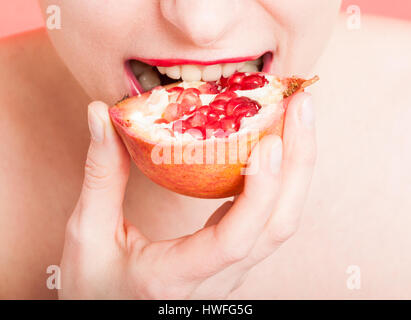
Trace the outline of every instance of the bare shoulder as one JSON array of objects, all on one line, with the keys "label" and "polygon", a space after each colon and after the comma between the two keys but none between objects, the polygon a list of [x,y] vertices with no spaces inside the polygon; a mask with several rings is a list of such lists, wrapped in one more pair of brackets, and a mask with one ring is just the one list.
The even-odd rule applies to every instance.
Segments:
[{"label": "bare shoulder", "polygon": [[370,62],[375,58],[384,57],[388,59],[392,56],[401,59],[401,62],[406,63],[411,66],[411,62],[409,58],[411,51],[411,43],[409,40],[411,37],[411,22],[404,20],[373,16],[363,16],[356,28],[351,27],[347,16],[341,15],[337,26],[334,41],[338,41],[346,47],[362,49],[361,52],[366,53],[368,57],[372,59]]},{"label": "bare shoulder", "polygon": [[[340,112],[339,116],[355,115],[359,117],[366,117],[371,121],[374,116],[376,121],[385,118],[385,125],[379,126],[379,130],[390,130],[390,126],[411,117],[411,96],[408,89],[408,85],[411,81],[411,22],[378,17],[366,16],[362,18],[360,29],[350,29],[347,25],[347,16],[341,16],[335,32],[315,70],[319,73],[321,80],[320,85],[313,89],[317,94],[319,102],[325,109],[331,99],[336,106],[333,110],[334,114]],[[411,133],[411,127],[407,126],[403,129]]]},{"label": "bare shoulder", "polygon": [[52,264],[59,263],[66,219],[76,198],[81,178],[83,156],[87,147],[87,141],[79,141],[71,137],[72,132],[87,132],[86,121],[82,122],[78,121],[79,115],[86,120],[86,107],[88,99],[55,52],[44,30],[34,31],[0,40],[0,134],[1,138],[0,153],[0,262],[0,283],[7,285],[0,285],[0,298],[56,298],[56,293],[47,289],[45,285],[45,269]]},{"label": "bare shoulder", "polygon": [[69,73],[62,64],[48,39],[47,32],[43,29],[38,29],[29,32],[1,39],[0,40],[0,67],[2,71],[0,75],[0,103],[15,104],[25,97],[30,96],[32,101],[41,101],[45,98],[43,93],[53,89],[52,85],[63,74]]}]

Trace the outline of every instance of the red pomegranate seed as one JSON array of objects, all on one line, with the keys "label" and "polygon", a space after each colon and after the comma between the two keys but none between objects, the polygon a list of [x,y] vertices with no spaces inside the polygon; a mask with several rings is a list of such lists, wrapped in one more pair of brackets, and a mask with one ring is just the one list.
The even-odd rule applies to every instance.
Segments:
[{"label": "red pomegranate seed", "polygon": [[210,122],[217,121],[224,117],[225,116],[224,113],[217,110],[213,110],[208,114],[207,118],[209,123]]},{"label": "red pomegranate seed", "polygon": [[207,121],[207,116],[198,111],[196,111],[192,116],[186,119],[187,123],[192,127],[200,127],[205,125]]},{"label": "red pomegranate seed", "polygon": [[236,93],[232,91],[226,91],[222,93],[221,93],[216,96],[214,100],[223,100],[228,101],[234,98],[238,97]]},{"label": "red pomegranate seed", "polygon": [[214,100],[214,101],[210,103],[210,107],[214,110],[218,110],[224,112],[225,108],[227,104],[227,102],[228,101],[219,99],[220,100]]},{"label": "red pomegranate seed", "polygon": [[207,105],[205,106],[203,106],[198,109],[198,111],[206,116],[210,113],[211,109],[211,107]]},{"label": "red pomegranate seed", "polygon": [[179,93],[179,94],[184,91],[184,88],[183,87],[175,86],[166,90],[169,93]]},{"label": "red pomegranate seed", "polygon": [[212,122],[210,122],[205,125],[204,128],[207,139],[213,136],[217,137],[221,137],[220,138],[225,136],[224,130],[221,129],[221,127],[220,122],[216,121]]},{"label": "red pomegranate seed", "polygon": [[234,114],[234,110],[238,107],[245,104],[249,103],[252,100],[246,97],[237,97],[239,98],[235,98],[229,101],[226,106],[225,111],[228,116],[230,116]]},{"label": "red pomegranate seed", "polygon": [[241,84],[234,84],[228,88],[228,90],[233,91],[242,90],[242,88]]},{"label": "red pomegranate seed", "polygon": [[200,92],[198,89],[192,88],[190,88],[185,90],[178,96],[177,102],[181,104],[184,115],[185,114],[192,112],[195,108],[200,107],[201,107],[202,103],[201,104],[201,99],[199,98]]},{"label": "red pomegranate seed", "polygon": [[244,117],[251,117],[258,113],[258,111],[256,107],[252,105],[241,105],[234,110],[234,114],[233,115],[237,117],[239,116]]},{"label": "red pomegranate seed", "polygon": [[225,118],[220,120],[221,126],[222,129],[226,132],[234,132],[238,130],[238,124],[237,126],[236,118],[232,117],[227,117]]},{"label": "red pomegranate seed", "polygon": [[187,123],[183,120],[178,120],[174,122],[172,127],[174,132],[183,133],[187,130]]},{"label": "red pomegranate seed", "polygon": [[154,121],[156,122],[153,123],[160,124],[164,124],[162,123],[166,124],[170,122],[168,121],[167,120],[163,118],[160,118]]},{"label": "red pomegranate seed", "polygon": [[228,78],[222,77],[221,77],[219,81],[220,81],[220,84],[222,88],[225,88],[229,86],[228,82]]},{"label": "red pomegranate seed", "polygon": [[171,122],[180,118],[183,114],[181,106],[177,103],[170,103],[166,108],[163,114],[163,117],[166,121]]},{"label": "red pomegranate seed", "polygon": [[235,84],[241,84],[242,81],[245,76],[245,73],[239,72],[235,73],[228,79],[228,84],[229,86],[233,86]]},{"label": "red pomegranate seed", "polygon": [[242,90],[249,90],[259,88],[264,86],[264,85],[269,82],[262,76],[257,74],[253,74],[245,77],[242,79],[241,84]]},{"label": "red pomegranate seed", "polygon": [[190,134],[195,138],[200,140],[205,139],[205,133],[203,128],[201,127],[195,127],[188,129],[186,132]]},{"label": "red pomegranate seed", "polygon": [[220,92],[219,89],[218,85],[217,85],[216,81],[212,81],[204,84],[199,87],[199,91],[203,94],[217,94]]},{"label": "red pomegranate seed", "polygon": [[176,86],[169,89],[167,89],[167,91],[169,94],[169,101],[173,103],[176,102],[179,96],[184,90],[184,88]]},{"label": "red pomegranate seed", "polygon": [[185,89],[181,94],[179,98],[180,100],[180,98],[184,98],[185,95],[192,95],[199,96],[201,94],[200,90],[199,90],[195,88],[187,88],[189,89]]}]

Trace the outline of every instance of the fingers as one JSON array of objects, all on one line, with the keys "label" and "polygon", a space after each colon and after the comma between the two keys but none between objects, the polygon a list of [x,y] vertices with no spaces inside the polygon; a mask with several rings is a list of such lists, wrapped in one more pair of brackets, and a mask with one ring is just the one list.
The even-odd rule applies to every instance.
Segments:
[{"label": "fingers", "polygon": [[300,93],[293,98],[288,106],[283,139],[284,143],[284,153],[282,171],[281,191],[273,213],[268,222],[263,234],[260,238],[256,245],[256,251],[260,250],[259,255],[265,256],[270,254],[280,245],[292,236],[297,229],[304,206],[312,176],[316,157],[316,143],[314,113],[311,96],[306,93]]},{"label": "fingers", "polygon": [[170,263],[185,277],[193,276],[193,279],[200,279],[208,277],[245,257],[253,246],[256,240],[261,233],[268,218],[278,193],[282,153],[282,146],[281,139],[276,136],[266,136],[260,143],[258,149],[253,150],[249,166],[257,166],[255,173],[246,177],[244,192],[240,195],[231,208],[218,224],[201,230],[195,234],[178,242],[172,253],[175,260]]},{"label": "fingers", "polygon": [[220,221],[229,210],[232,207],[233,203],[232,201],[226,201],[211,215],[204,226],[204,228],[214,225],[220,222]]},{"label": "fingers", "polygon": [[121,209],[129,172],[129,156],[126,149],[117,135],[111,123],[108,112],[108,106],[101,102],[94,102],[89,105],[88,112],[88,120],[91,137],[91,141],[87,156],[85,167],[85,175],[82,189],[79,201],[75,213],[79,216],[77,222],[90,231],[94,229],[100,231],[112,233],[122,221]]}]

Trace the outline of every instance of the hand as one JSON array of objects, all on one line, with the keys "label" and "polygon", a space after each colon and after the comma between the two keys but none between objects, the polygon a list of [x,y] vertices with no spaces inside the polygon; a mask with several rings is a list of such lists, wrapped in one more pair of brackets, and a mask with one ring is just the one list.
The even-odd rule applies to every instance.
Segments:
[{"label": "hand", "polygon": [[62,277],[62,288],[59,293],[61,299],[212,299],[224,298],[241,285],[250,269],[271,254],[296,232],[312,175],[315,159],[315,137],[313,112],[310,94],[300,93],[292,98],[287,108],[283,141],[278,136],[266,136],[260,143],[259,154],[254,150],[250,158],[250,165],[259,164],[258,173],[247,176],[243,193],[234,202],[226,202],[212,215],[204,228],[193,234],[177,239],[155,242],[150,241],[134,226],[129,224],[123,217],[122,204],[129,173],[130,159],[127,151],[111,125],[106,105],[96,101],[89,106],[89,125],[92,137],[85,168],[85,178],[79,201],[67,225],[64,250],[61,263]]}]

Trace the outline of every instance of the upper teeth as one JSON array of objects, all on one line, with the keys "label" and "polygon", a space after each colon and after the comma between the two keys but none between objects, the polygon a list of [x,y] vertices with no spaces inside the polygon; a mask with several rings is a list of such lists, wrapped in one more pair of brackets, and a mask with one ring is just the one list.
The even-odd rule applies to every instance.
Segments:
[{"label": "upper teeth", "polygon": [[214,81],[218,80],[221,76],[228,77],[235,73],[236,71],[245,72],[258,72],[258,67],[261,63],[261,58],[256,60],[239,63],[230,63],[210,65],[206,66],[198,65],[180,65],[169,67],[156,67],[161,74],[165,74],[169,77],[176,80],[180,78],[185,81]]},{"label": "upper teeth", "polygon": [[[215,81],[221,78],[221,76],[228,77],[238,71],[243,72],[257,72],[259,66],[262,62],[261,58],[256,60],[238,63],[233,63],[217,64],[205,66],[199,65],[178,65],[170,67],[156,67],[161,74],[166,74],[168,77],[176,80],[181,79],[185,81]],[[133,60],[131,64],[131,68],[134,74],[139,81],[140,84],[145,91],[150,90],[155,87],[160,85],[160,80],[158,76],[150,66],[135,60]]]}]

